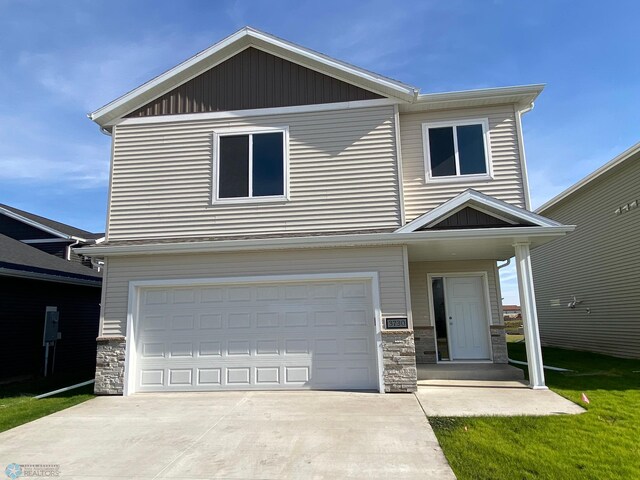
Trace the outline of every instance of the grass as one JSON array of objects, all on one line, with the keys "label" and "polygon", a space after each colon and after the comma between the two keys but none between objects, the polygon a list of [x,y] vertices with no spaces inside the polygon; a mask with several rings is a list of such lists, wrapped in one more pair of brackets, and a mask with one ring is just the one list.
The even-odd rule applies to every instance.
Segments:
[{"label": "grass", "polygon": [[[591,353],[551,348],[545,348],[543,352],[545,364],[572,369],[572,373],[562,373],[545,370],[547,385],[556,392],[586,408],[587,412],[581,415],[533,417],[430,418],[431,423],[448,460],[459,479],[640,479],[640,361],[620,359]],[[508,347],[511,359],[526,360],[524,345],[511,343]],[[591,401],[588,405],[581,401],[583,391]]]},{"label": "grass", "polygon": [[93,384],[43,399],[33,399],[34,396],[78,383],[88,379],[69,376],[56,376],[6,385],[0,385],[0,432],[54,413],[93,398]]},{"label": "grass", "polygon": [[506,334],[506,341],[510,343],[515,343],[520,342],[524,340],[524,335],[514,334]]}]

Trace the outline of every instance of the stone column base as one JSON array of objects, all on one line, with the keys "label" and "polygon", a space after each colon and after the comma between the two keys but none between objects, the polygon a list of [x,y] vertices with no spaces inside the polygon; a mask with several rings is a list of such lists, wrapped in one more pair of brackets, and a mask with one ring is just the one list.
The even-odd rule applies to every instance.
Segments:
[{"label": "stone column base", "polygon": [[437,363],[436,358],[435,329],[433,326],[419,327],[414,327],[414,333],[416,356],[416,364],[433,364]]},{"label": "stone column base", "polygon": [[417,391],[417,373],[415,351],[414,336],[412,331],[382,331],[383,365],[383,376],[385,393],[409,393]]},{"label": "stone column base", "polygon": [[493,357],[493,363],[498,364],[508,364],[508,355],[505,330],[505,325],[490,325],[491,345]]},{"label": "stone column base", "polygon": [[96,374],[95,378],[94,393],[98,395],[123,395],[125,359],[126,339],[124,336],[115,336],[113,337],[97,337],[97,344]]}]

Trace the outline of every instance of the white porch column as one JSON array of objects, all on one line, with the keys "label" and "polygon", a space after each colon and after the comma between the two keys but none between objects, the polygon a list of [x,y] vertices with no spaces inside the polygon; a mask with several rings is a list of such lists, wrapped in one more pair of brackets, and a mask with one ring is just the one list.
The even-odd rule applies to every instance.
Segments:
[{"label": "white porch column", "polygon": [[539,332],[538,321],[530,256],[530,247],[528,242],[519,242],[514,244],[519,292],[524,331],[528,368],[530,383],[530,387],[534,389],[546,389],[544,375],[543,362]]}]

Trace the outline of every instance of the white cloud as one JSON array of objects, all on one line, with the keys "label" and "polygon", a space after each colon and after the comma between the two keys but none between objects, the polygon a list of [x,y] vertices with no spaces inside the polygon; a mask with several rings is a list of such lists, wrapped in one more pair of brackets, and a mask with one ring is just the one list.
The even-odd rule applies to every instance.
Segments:
[{"label": "white cloud", "polygon": [[36,153],[28,153],[21,156],[0,156],[0,181],[30,183],[63,183],[77,189],[104,187],[108,184],[109,166],[108,154],[101,145],[73,145],[63,156],[53,155],[46,157]]},{"label": "white cloud", "polygon": [[33,77],[44,87],[65,102],[70,101],[88,111],[94,110],[154,77],[195,53],[208,43],[203,35],[188,37],[160,33],[146,36],[142,39],[92,44],[79,44],[77,48],[71,48],[62,52],[57,51],[39,52],[21,52],[18,63],[22,68],[33,70]]}]

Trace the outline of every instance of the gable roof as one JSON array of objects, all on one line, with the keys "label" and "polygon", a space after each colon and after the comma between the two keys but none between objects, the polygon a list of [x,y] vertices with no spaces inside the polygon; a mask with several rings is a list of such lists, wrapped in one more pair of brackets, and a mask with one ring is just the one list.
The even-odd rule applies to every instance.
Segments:
[{"label": "gable roof", "polygon": [[595,181],[614,169],[623,164],[634,161],[640,162],[640,141],[596,170],[545,203],[536,210],[537,213],[541,213],[549,209],[553,206],[563,201],[577,192],[586,188]]},{"label": "gable roof", "polygon": [[80,239],[85,241],[92,240],[97,240],[105,235],[102,233],[93,233],[28,212],[4,204],[0,204],[0,213],[27,224],[45,231],[54,236],[76,240]]},{"label": "gable roof", "polygon": [[19,276],[45,276],[52,279],[58,277],[97,282],[101,282],[101,274],[90,268],[77,263],[64,260],[44,252],[7,236],[0,234],[0,275],[8,273]]},{"label": "gable roof", "polygon": [[544,227],[561,226],[561,224],[552,220],[481,193],[472,189],[467,190],[430,211],[420,216],[397,230],[396,233],[411,233],[437,224],[466,207],[470,207],[503,220],[511,223],[515,226],[524,225],[540,226]]},{"label": "gable roof", "polygon": [[103,127],[112,125],[114,121],[122,117],[204,72],[245,49],[251,47],[267,52],[303,66],[386,97],[392,97],[404,101],[413,101],[419,92],[417,88],[338,60],[250,27],[244,27],[238,31],[153,79],[89,114],[90,118]]}]

